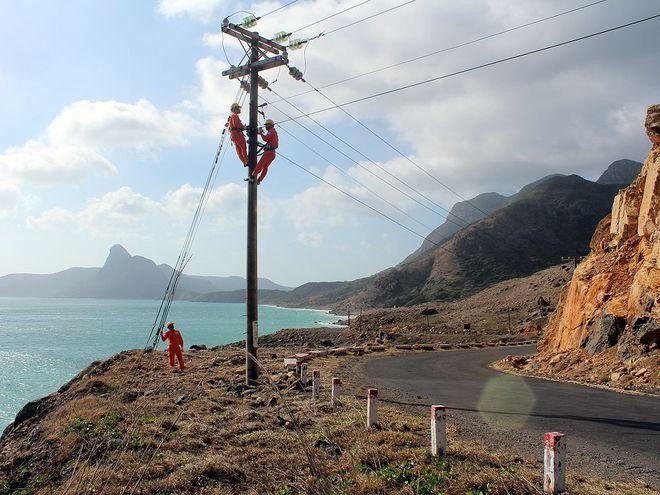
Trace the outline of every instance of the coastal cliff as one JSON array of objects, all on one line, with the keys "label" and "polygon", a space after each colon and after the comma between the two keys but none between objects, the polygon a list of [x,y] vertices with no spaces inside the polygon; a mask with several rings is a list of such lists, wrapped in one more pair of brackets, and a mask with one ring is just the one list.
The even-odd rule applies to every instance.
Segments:
[{"label": "coastal cliff", "polygon": [[611,213],[598,224],[590,245],[592,251],[577,267],[570,282],[563,291],[556,313],[547,326],[535,361],[541,372],[555,377],[572,378],[580,377],[587,380],[623,388],[644,388],[657,389],[660,378],[657,371],[660,367],[660,225],[660,105],[653,105],[648,108],[646,120],[646,132],[652,143],[652,147],[640,173],[630,186],[620,191],[614,199]]}]

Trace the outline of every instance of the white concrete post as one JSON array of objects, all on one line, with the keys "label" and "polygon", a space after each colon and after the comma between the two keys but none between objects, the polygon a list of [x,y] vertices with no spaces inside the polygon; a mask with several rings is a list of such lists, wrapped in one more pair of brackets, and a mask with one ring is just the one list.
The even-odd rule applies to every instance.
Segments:
[{"label": "white concrete post", "polygon": [[369,388],[367,392],[367,414],[366,425],[368,429],[378,425],[378,389]]},{"label": "white concrete post", "polygon": [[566,491],[565,478],[565,465],[566,445],[565,434],[557,432],[547,432],[544,438],[544,492],[548,494],[557,494]]},{"label": "white concrete post", "polygon": [[299,377],[303,387],[307,386],[308,380],[308,366],[305,362],[300,365],[300,373]]},{"label": "white concrete post", "polygon": [[331,399],[331,405],[336,406],[340,406],[341,402],[340,397],[342,384],[340,379],[336,377],[332,378]]},{"label": "white concrete post", "polygon": [[431,408],[431,454],[434,456],[439,456],[441,457],[446,455],[447,446],[446,433],[446,408],[442,405],[433,405]]},{"label": "white concrete post", "polygon": [[320,370],[313,370],[312,373],[312,398],[317,400],[320,396]]}]

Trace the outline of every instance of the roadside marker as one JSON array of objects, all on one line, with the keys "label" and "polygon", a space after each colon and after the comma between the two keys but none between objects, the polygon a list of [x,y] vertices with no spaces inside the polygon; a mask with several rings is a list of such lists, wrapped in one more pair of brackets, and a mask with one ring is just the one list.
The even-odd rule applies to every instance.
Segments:
[{"label": "roadside marker", "polygon": [[320,370],[313,370],[312,373],[312,398],[314,399],[318,399],[320,395]]},{"label": "roadside marker", "polygon": [[300,373],[299,377],[303,387],[306,387],[308,382],[308,366],[305,362],[300,365]]},{"label": "roadside marker", "polygon": [[446,408],[442,405],[433,405],[431,408],[431,454],[434,456],[438,456],[442,457],[446,455],[447,446],[446,433]]},{"label": "roadside marker", "polygon": [[378,425],[378,389],[369,388],[367,392],[367,418],[366,423],[367,429],[369,429],[377,425]]},{"label": "roadside marker", "polygon": [[331,397],[331,405],[336,407],[341,406],[340,396],[341,394],[341,380],[335,376],[332,380]]},{"label": "roadside marker", "polygon": [[544,492],[548,494],[558,494],[565,491],[565,465],[566,445],[565,434],[557,432],[547,432],[544,437]]}]

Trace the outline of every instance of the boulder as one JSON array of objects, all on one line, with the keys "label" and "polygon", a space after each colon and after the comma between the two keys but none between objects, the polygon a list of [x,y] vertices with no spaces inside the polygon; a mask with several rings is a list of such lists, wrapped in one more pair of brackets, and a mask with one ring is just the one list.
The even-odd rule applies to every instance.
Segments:
[{"label": "boulder", "polygon": [[588,328],[587,335],[583,342],[582,347],[591,355],[601,352],[617,344],[620,336],[626,324],[626,319],[602,312],[599,316]]}]

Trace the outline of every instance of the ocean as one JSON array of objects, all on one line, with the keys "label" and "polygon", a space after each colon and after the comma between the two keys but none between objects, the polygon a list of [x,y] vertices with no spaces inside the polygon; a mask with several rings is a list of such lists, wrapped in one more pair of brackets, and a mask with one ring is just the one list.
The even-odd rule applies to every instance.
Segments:
[{"label": "ocean", "polygon": [[[0,433],[12,421],[20,408],[29,401],[50,394],[95,360],[104,359],[122,350],[143,348],[153,323],[160,301],[142,300],[0,298],[0,323],[3,345],[0,350]],[[175,301],[172,306],[169,319],[181,330],[187,348],[193,344],[219,345],[241,340],[245,331],[245,304],[206,303]],[[259,334],[264,335],[285,328],[299,328],[329,326],[338,319],[326,311],[259,306]]]}]

